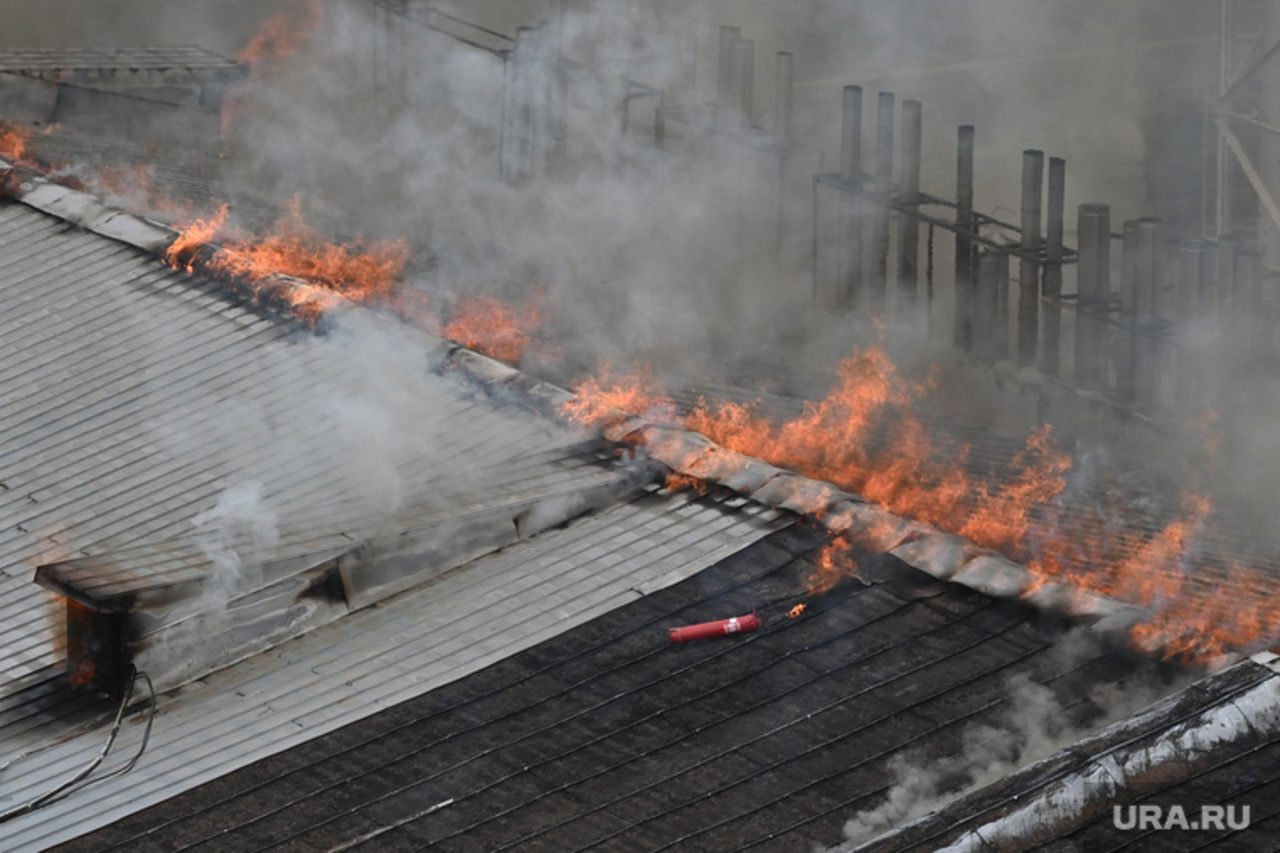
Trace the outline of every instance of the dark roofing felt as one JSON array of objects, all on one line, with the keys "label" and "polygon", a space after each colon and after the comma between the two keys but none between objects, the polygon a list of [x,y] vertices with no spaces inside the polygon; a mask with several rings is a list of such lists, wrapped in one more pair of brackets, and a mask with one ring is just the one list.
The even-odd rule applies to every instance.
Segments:
[{"label": "dark roofing felt", "polygon": [[[799,849],[838,842],[846,819],[884,799],[895,756],[938,757],[958,753],[965,728],[1001,714],[1013,674],[1022,674],[1051,687],[1073,716],[1084,720],[1097,710],[1084,698],[1090,686],[1126,678],[1151,665],[1119,650],[1096,647],[1081,657],[1063,656],[1055,646],[1064,628],[1020,604],[994,600],[957,585],[940,584],[893,561],[868,566],[872,582],[845,582],[793,620],[783,616],[812,571],[819,536],[789,527],[741,551],[691,579],[642,599],[449,685],[225,776],[58,848],[64,850],[283,849],[437,849],[445,850],[546,849]],[[756,610],[773,616],[756,632],[679,647],[668,643],[666,627]]]}]

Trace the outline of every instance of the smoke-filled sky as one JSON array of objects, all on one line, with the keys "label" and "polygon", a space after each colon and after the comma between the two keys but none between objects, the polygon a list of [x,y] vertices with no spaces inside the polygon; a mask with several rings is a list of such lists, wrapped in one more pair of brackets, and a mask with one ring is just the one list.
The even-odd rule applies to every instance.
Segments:
[{"label": "smoke-filled sky", "polygon": [[[415,282],[429,290],[523,297],[535,286],[546,295],[551,336],[577,343],[577,366],[642,357],[669,371],[693,371],[711,351],[732,358],[782,345],[792,352],[827,341],[813,362],[829,362],[864,343],[843,319],[830,323],[809,298],[810,176],[838,163],[840,86],[851,81],[864,86],[864,168],[872,163],[875,93],[883,89],[924,104],[923,189],[942,196],[954,194],[955,125],[977,125],[977,208],[1016,221],[1021,149],[1038,148],[1067,158],[1067,242],[1074,245],[1074,207],[1089,200],[1111,203],[1113,230],[1131,215],[1162,214],[1186,227],[1200,184],[1200,100],[1214,48],[1214,4],[1185,0],[826,0],[781,4],[764,0],[467,2],[448,4],[462,16],[502,32],[544,21],[561,54],[583,64],[568,77],[562,109],[566,155],[518,188],[497,180],[503,68],[495,57],[414,26],[396,26],[392,41],[404,43],[402,84],[367,0],[329,0],[327,21],[292,58],[265,69],[227,143],[240,194],[281,202],[300,192],[309,215],[344,235],[405,236],[416,249]],[[194,0],[0,0],[0,43],[9,46],[199,44],[235,56],[270,15],[299,6],[296,0],[201,2]],[[754,145],[706,131],[704,108],[715,98],[717,29],[732,24],[755,42],[753,119],[763,142]],[[795,153],[782,168],[766,148],[774,125],[774,55],[780,49],[795,53]],[[631,100],[625,137],[619,120],[624,78],[666,90],[670,109],[661,158],[647,144],[653,101]],[[948,357],[946,335],[920,342],[918,323],[889,331],[896,357],[913,367]],[[950,323],[946,238],[938,246],[937,322]]]}]

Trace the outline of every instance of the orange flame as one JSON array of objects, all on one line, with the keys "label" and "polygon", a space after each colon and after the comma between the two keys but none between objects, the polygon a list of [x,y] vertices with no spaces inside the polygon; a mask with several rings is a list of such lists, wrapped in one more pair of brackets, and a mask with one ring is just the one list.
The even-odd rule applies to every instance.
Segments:
[{"label": "orange flame", "polygon": [[24,162],[31,134],[30,129],[5,121],[0,121],[0,157],[12,163],[16,164]]},{"label": "orange flame", "polygon": [[224,204],[212,218],[195,220],[182,229],[165,254],[165,261],[173,267],[193,271],[198,265],[198,249],[218,239],[222,242],[202,265],[209,270],[242,279],[261,288],[279,275],[300,279],[286,287],[272,287],[272,294],[285,300],[299,317],[310,322],[345,300],[364,303],[388,299],[408,258],[407,244],[402,240],[343,246],[326,240],[303,220],[300,199],[295,197],[271,234],[261,238],[251,238],[228,224],[228,208]]},{"label": "orange flame", "polygon": [[340,244],[328,240],[304,220],[300,198],[295,197],[269,234],[256,238],[229,224],[229,208],[224,204],[209,218],[194,219],[183,228],[163,256],[166,264],[193,273],[198,268],[240,280],[288,304],[295,316],[312,324],[325,312],[345,302],[388,306],[404,319],[433,334],[441,334],[461,344],[506,361],[518,362],[542,322],[542,296],[537,293],[517,309],[485,295],[457,300],[453,320],[446,327],[430,310],[424,293],[400,287],[400,279],[410,254],[405,240],[394,240]]},{"label": "orange flame", "polygon": [[[774,421],[746,405],[700,401],[677,422],[725,447],[860,493],[902,516],[929,523],[1028,563],[1036,584],[1061,582],[1150,608],[1153,617],[1132,631],[1136,645],[1191,661],[1206,661],[1230,648],[1247,649],[1280,637],[1280,608],[1275,607],[1265,573],[1235,566],[1223,584],[1190,583],[1189,552],[1212,507],[1204,496],[1187,494],[1182,516],[1152,535],[1137,531],[1105,529],[1086,516],[1062,516],[1053,503],[1064,490],[1072,459],[1053,443],[1047,425],[1033,432],[1002,478],[973,476],[963,468],[969,448],[935,443],[911,408],[928,386],[902,380],[884,350],[875,347],[843,361],[832,391],[791,420]],[[571,420],[601,428],[618,422],[625,416],[663,411],[673,417],[676,406],[646,371],[616,379],[604,368],[599,375],[576,384],[577,396],[561,408]],[[852,549],[875,547],[875,531],[848,532],[835,536],[820,552],[810,585],[813,592],[826,592],[841,578],[857,571]],[[1214,440],[1204,441],[1207,454],[1216,449]],[[641,432],[629,439],[643,442]]]},{"label": "orange flame", "polygon": [[453,318],[444,329],[444,336],[455,342],[504,361],[518,362],[542,322],[542,295],[536,292],[520,306],[509,305],[486,295],[462,300],[456,307]]},{"label": "orange flame", "polygon": [[800,603],[789,609],[787,616],[792,619],[799,617],[806,609],[807,605],[804,603]]},{"label": "orange flame", "polygon": [[[36,128],[0,119],[0,157],[13,165],[36,171],[42,174],[48,174],[61,166],[40,161],[31,149],[31,142],[37,134],[42,136],[52,132],[58,128],[57,123]],[[64,175],[60,179],[62,183],[77,188],[81,186],[76,180]]]},{"label": "orange flame", "polygon": [[853,549],[849,537],[840,533],[827,542],[818,554],[816,561],[816,569],[809,579],[809,589],[811,593],[820,595],[830,591],[840,580],[857,574],[859,567],[853,557]]},{"label": "orange flame", "polygon": [[200,248],[214,239],[225,227],[229,212],[228,206],[224,203],[210,219],[195,219],[179,231],[178,236],[165,252],[164,257],[165,262],[177,269],[183,269],[194,273],[196,254]]}]

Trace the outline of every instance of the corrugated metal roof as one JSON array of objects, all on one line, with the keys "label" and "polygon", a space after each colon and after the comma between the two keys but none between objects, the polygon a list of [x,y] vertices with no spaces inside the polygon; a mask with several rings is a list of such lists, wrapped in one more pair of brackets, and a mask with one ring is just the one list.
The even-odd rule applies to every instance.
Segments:
[{"label": "corrugated metal roof", "polygon": [[[787,514],[736,498],[726,500],[651,493],[478,560],[419,589],[358,612],[203,679],[162,700],[148,750],[124,784],[91,786],[69,798],[0,827],[0,837],[6,850],[35,849],[75,837],[201,783],[461,677],[642,596],[687,578],[790,521]],[[94,709],[63,699],[61,718],[52,721],[33,699],[15,710],[0,706],[0,757],[39,748],[0,774],[0,811],[73,774],[102,745],[103,729],[88,729],[68,738],[67,732],[94,716]],[[116,748],[123,756],[135,749],[142,732],[136,725],[127,729]]]},{"label": "corrugated metal roof", "polygon": [[[564,450],[580,440],[567,430],[531,420],[523,410],[466,395],[454,381],[429,375],[426,352],[388,336],[383,352],[361,355],[341,332],[323,341],[223,300],[196,279],[169,270],[148,254],[75,228],[20,204],[0,204],[0,282],[6,308],[0,321],[0,684],[54,664],[57,627],[44,608],[45,594],[30,582],[36,564],[136,547],[139,543],[192,534],[195,514],[213,506],[223,489],[250,479],[263,483],[263,500],[276,510],[281,541],[319,531],[360,530],[398,508],[415,517],[525,493],[551,493],[601,478],[597,465]],[[410,371],[419,400],[396,397],[392,414],[369,393],[371,362],[383,357],[388,388]],[[386,418],[399,417],[409,435],[387,434]]]},{"label": "corrugated metal roof", "polygon": [[[616,487],[620,473],[600,465],[597,443],[451,375],[430,372],[443,354],[441,343],[356,309],[323,338],[225,300],[207,281],[165,268],[152,253],[108,238],[116,234],[154,250],[164,233],[61,188],[37,186],[0,206],[0,470],[0,811],[57,782],[102,744],[105,703],[67,688],[60,676],[63,616],[52,595],[31,582],[36,565],[68,560],[149,566],[155,561],[198,564],[195,519],[239,487],[257,482],[258,515],[269,510],[279,542],[262,553],[288,556],[299,543],[320,547],[538,501],[564,507],[541,518],[515,517],[515,541],[584,509],[583,494]],[[790,515],[737,498],[721,502],[649,494],[432,579],[427,587],[344,617],[163,697],[151,749],[126,786],[93,788],[0,827],[5,849],[36,847],[63,839],[475,669],[646,593],[692,574],[783,524]]]},{"label": "corrugated metal roof", "polygon": [[243,67],[233,60],[198,45],[180,46],[100,47],[70,48],[14,48],[0,49],[0,72],[22,73],[44,75],[70,71],[136,71],[182,69],[193,71],[208,70],[238,70]]}]

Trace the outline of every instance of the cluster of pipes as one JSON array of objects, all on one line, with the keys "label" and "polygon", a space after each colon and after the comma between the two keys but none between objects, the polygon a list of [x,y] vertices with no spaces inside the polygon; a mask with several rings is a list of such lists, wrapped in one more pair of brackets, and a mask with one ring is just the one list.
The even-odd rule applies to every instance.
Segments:
[{"label": "cluster of pipes", "polygon": [[[905,317],[915,310],[919,285],[919,235],[922,224],[930,228],[928,299],[932,304],[932,230],[938,228],[955,234],[953,341],[958,348],[994,363],[1006,360],[1056,378],[1063,375],[1062,308],[1074,312],[1070,381],[1080,390],[1112,393],[1120,405],[1148,414],[1188,409],[1202,399],[1205,389],[1200,367],[1205,350],[1234,327],[1247,323],[1258,300],[1258,255],[1240,250],[1235,239],[1167,241],[1159,219],[1145,217],[1124,221],[1121,233],[1112,233],[1109,205],[1081,203],[1077,210],[1077,249],[1064,245],[1065,160],[1048,158],[1046,207],[1042,209],[1046,171],[1043,151],[1023,150],[1020,221],[1015,225],[974,211],[974,127],[958,127],[956,201],[926,195],[920,189],[921,104],[913,100],[902,101],[899,184],[892,186],[895,95],[878,93],[873,170],[869,176],[861,171],[862,88],[844,86],[840,173],[815,176],[813,265],[815,291],[819,291],[818,187],[833,187],[845,200],[841,207],[841,253],[834,305],[884,315],[888,284],[891,215],[898,215],[895,313]],[[1112,290],[1112,243],[1118,243],[1121,254],[1119,292]],[[1076,265],[1076,293],[1063,294],[1063,269]],[[1016,307],[1010,300],[1011,259],[1018,261]],[[931,215],[921,208],[926,205],[953,209],[952,218]],[[1014,240],[982,233],[983,227],[1018,237]]]}]

